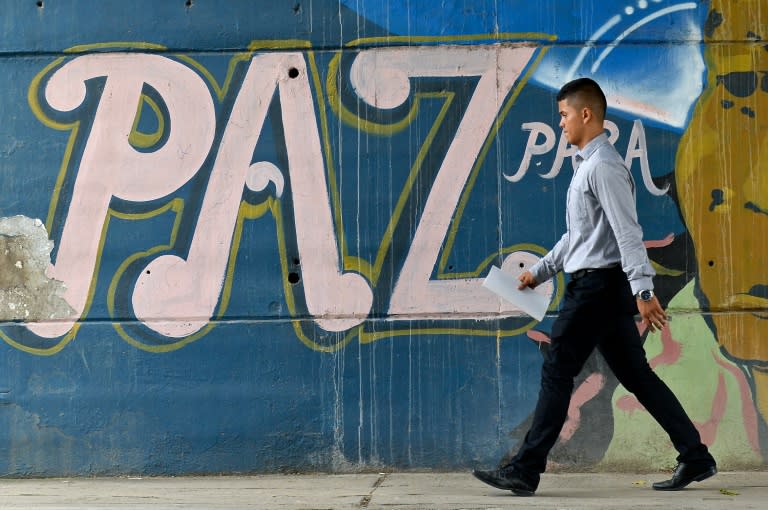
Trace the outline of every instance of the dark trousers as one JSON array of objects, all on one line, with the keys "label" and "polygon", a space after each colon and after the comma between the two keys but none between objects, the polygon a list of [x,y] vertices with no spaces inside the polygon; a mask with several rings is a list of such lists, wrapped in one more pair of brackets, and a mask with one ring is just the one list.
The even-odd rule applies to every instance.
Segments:
[{"label": "dark trousers", "polygon": [[587,272],[580,278],[571,280],[567,286],[563,307],[552,328],[550,348],[542,369],[540,391],[531,426],[518,453],[511,459],[510,464],[523,479],[537,487],[540,473],[545,471],[547,455],[558,438],[566,418],[575,378],[594,349],[597,348],[621,384],[631,392],[667,433],[679,454],[678,462],[714,464],[714,460],[701,441],[699,433],[670,389],[649,367],[634,317],[638,310],[627,279],[620,267]]}]

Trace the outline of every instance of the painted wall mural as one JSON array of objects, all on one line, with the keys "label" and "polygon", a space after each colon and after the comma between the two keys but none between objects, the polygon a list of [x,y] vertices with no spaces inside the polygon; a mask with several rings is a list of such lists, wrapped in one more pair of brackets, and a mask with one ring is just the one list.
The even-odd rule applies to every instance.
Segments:
[{"label": "painted wall mural", "polygon": [[[18,22],[0,35],[3,97],[0,104],[0,333],[4,366],[0,373],[0,472],[10,475],[248,473],[286,469],[348,471],[393,468],[461,469],[498,460],[520,441],[536,400],[540,367],[567,277],[562,275],[536,289],[552,301],[545,321],[537,323],[481,286],[493,264],[513,275],[537,261],[561,235],[574,150],[560,134],[554,96],[562,83],[586,75],[602,83],[610,102],[606,130],[635,177],[640,220],[655,269],[657,292],[673,318],[660,334],[643,332],[651,365],[676,392],[724,469],[763,467],[768,452],[768,354],[762,341],[767,309],[764,166],[768,14],[758,0],[727,2],[632,1],[456,2],[310,0],[289,3],[201,0],[155,3],[142,0],[130,9],[116,2],[85,2],[93,16],[82,18],[83,2],[19,2],[9,9]],[[579,377],[565,428],[552,456],[552,465],[655,470],[674,462],[671,446],[640,404],[622,388],[597,354]]]}]

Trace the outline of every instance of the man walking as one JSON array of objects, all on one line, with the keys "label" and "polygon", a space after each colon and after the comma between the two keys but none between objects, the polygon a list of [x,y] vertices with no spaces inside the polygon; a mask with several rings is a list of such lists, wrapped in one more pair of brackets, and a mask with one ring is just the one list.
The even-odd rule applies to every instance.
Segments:
[{"label": "man walking", "polygon": [[542,368],[540,391],[531,426],[517,454],[505,465],[490,471],[474,470],[474,476],[492,486],[522,496],[532,496],[546,467],[547,455],[555,443],[566,419],[574,381],[592,351],[597,348],[621,384],[636,397],[669,436],[678,453],[678,464],[671,479],[653,484],[655,490],[680,490],[695,481],[701,481],[716,474],[716,464],[695,427],[672,392],[648,365],[634,316],[638,311],[651,332],[662,328],[668,319],[653,291],[653,270],[643,243],[635,205],[635,186],[631,174],[605,134],[603,124],[607,107],[605,96],[598,84],[589,78],[579,78],[564,85],[556,97],[561,118],[560,125],[568,142],[579,149],[574,158],[575,170],[567,193],[566,216],[567,230],[551,251],[529,270],[519,276],[520,288],[533,288],[563,270],[571,276],[565,295],[562,310],[552,326],[550,350]]}]

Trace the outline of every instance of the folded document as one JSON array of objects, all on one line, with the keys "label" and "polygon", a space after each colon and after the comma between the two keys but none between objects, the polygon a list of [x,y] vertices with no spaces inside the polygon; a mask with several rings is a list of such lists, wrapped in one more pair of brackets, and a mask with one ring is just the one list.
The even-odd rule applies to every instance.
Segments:
[{"label": "folded document", "polygon": [[490,272],[483,282],[483,286],[511,303],[524,312],[539,321],[543,320],[544,316],[549,305],[549,301],[547,297],[538,293],[529,287],[522,290],[518,289],[520,282],[513,276],[506,273],[492,265]]}]

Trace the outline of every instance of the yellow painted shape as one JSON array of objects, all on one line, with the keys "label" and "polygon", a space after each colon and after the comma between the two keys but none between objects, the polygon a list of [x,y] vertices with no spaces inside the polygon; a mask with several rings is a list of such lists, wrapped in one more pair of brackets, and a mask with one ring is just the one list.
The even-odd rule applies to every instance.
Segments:
[{"label": "yellow painted shape", "polygon": [[[157,144],[162,137],[165,131],[165,119],[157,103],[149,96],[142,94],[140,100],[132,129],[128,139],[130,144],[137,148],[148,148]],[[144,133],[138,130],[138,126],[141,120],[144,104],[150,107],[156,118],[158,123],[158,127],[154,133]]]}]

